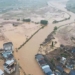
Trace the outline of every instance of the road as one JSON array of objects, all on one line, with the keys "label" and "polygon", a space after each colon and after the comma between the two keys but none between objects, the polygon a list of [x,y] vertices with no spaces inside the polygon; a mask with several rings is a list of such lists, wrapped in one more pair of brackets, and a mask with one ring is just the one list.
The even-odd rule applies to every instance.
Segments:
[{"label": "road", "polygon": [[48,26],[43,29],[41,29],[38,33],[34,35],[32,39],[26,44],[18,51],[18,56],[17,56],[19,60],[18,61],[20,65],[26,73],[26,74],[37,75],[44,75],[42,71],[37,63],[35,59],[35,54],[37,54],[38,50],[38,49],[40,45],[45,39],[53,30],[55,26],[60,26],[66,24],[68,24],[74,21],[75,17],[75,14],[74,14],[70,12],[67,12],[71,15],[71,19],[66,21],[65,21],[55,24],[50,23]]}]

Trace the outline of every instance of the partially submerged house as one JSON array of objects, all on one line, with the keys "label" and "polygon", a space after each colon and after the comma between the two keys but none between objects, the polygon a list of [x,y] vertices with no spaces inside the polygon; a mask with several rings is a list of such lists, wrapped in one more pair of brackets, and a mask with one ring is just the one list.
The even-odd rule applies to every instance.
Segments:
[{"label": "partially submerged house", "polygon": [[5,72],[7,72],[9,74],[13,73],[15,70],[15,63],[14,65],[15,61],[13,59],[11,60],[7,60],[4,64],[4,68]]},{"label": "partially submerged house", "polygon": [[3,44],[3,49],[8,52],[13,52],[13,43],[12,42],[8,42]]},{"label": "partially submerged house", "polygon": [[1,69],[0,71],[0,75],[4,75],[4,73]]},{"label": "partially submerged house", "polygon": [[14,59],[14,57],[12,53],[13,52],[3,52],[2,55],[5,60],[9,60]]},{"label": "partially submerged house", "polygon": [[[4,70],[4,71],[8,73],[9,74],[10,74],[15,71],[15,62],[13,54],[13,46],[12,42],[8,42],[3,44],[3,48],[4,52],[3,50],[2,55],[4,57],[5,61],[4,66],[3,64]],[[3,75],[5,74],[0,74]]]},{"label": "partially submerged house", "polygon": [[14,58],[13,55],[13,46],[12,42],[6,42],[8,43],[4,43],[3,46],[4,52],[2,54],[3,58],[7,60],[13,59]]},{"label": "partially submerged house", "polygon": [[46,75],[55,75],[52,71],[50,67],[45,60],[44,56],[40,54],[36,54],[38,55],[35,55],[35,58],[43,71],[45,74]]}]

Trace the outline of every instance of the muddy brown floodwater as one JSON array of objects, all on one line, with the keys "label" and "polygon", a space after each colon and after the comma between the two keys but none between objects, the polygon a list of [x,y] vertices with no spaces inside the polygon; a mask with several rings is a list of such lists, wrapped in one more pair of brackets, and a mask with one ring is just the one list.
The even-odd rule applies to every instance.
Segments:
[{"label": "muddy brown floodwater", "polygon": [[[51,31],[52,31],[53,25],[52,27],[49,25],[48,26],[38,32],[28,43],[19,50],[18,54],[19,58],[19,62],[24,71],[28,74],[37,75],[43,75],[43,73],[40,68],[38,64],[35,59],[35,56],[37,53],[40,45]],[[50,30],[50,26],[51,28]]]},{"label": "muddy brown floodwater", "polygon": [[50,24],[46,27],[45,28],[40,30],[37,34],[33,36],[31,40],[21,48],[18,52],[18,56],[17,57],[19,60],[18,61],[20,65],[26,73],[26,74],[39,75],[44,75],[41,69],[35,59],[35,56],[37,53],[40,45],[45,39],[52,31],[55,26],[58,26],[66,24],[71,22],[74,21],[74,17],[69,20],[62,22],[61,22],[57,24]]}]

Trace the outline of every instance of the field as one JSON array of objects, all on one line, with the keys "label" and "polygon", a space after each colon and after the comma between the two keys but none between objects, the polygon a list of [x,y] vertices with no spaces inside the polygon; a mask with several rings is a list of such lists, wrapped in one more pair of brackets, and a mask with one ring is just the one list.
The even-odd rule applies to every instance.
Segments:
[{"label": "field", "polygon": [[58,39],[61,44],[67,45],[71,45],[71,46],[75,45],[75,32],[74,34],[75,30],[74,27],[75,29],[75,23],[71,23],[73,24],[68,24],[65,26],[60,27],[57,31],[56,36],[58,38],[60,39]]}]

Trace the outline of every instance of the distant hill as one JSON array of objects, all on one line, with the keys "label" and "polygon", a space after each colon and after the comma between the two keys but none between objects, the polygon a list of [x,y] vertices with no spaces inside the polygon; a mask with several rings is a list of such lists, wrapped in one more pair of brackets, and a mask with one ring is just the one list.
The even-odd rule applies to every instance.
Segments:
[{"label": "distant hill", "polygon": [[66,5],[67,10],[71,11],[75,13],[75,0],[69,0]]}]

